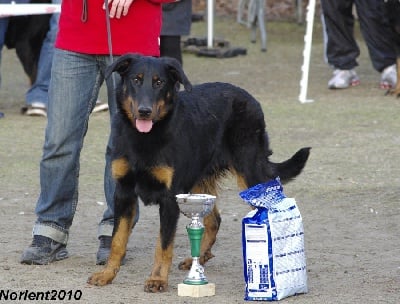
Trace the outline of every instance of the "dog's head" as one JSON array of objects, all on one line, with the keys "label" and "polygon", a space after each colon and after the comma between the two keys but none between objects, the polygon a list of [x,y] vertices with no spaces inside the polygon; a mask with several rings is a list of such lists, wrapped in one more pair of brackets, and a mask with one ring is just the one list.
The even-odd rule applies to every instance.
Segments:
[{"label": "dog's head", "polygon": [[190,91],[192,87],[182,68],[181,64],[176,59],[165,57],[160,58],[148,57],[135,54],[127,54],[120,57],[112,64],[107,68],[105,77],[109,77],[114,72],[118,72],[121,77],[121,86],[118,90],[117,102],[120,109],[132,123],[139,132],[147,133],[151,131],[154,123],[161,120],[170,112],[173,107],[175,97],[182,83],[186,91]]}]

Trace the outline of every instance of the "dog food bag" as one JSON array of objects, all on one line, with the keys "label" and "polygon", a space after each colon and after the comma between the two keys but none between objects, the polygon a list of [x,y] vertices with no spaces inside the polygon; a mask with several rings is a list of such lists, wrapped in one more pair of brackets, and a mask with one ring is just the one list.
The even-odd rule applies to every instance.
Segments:
[{"label": "dog food bag", "polygon": [[248,213],[242,220],[242,232],[245,290],[245,300],[252,300],[269,301],[280,300],[286,297],[307,292],[307,283],[306,260],[304,246],[304,233],[301,214],[293,198],[287,198],[283,193],[283,188],[278,178],[267,183],[259,184],[240,193],[240,197],[255,209]]}]

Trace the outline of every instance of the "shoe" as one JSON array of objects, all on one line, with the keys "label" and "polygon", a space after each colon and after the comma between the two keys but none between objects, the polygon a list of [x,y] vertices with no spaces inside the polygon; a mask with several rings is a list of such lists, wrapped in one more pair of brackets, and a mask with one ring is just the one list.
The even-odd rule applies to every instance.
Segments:
[{"label": "shoe", "polygon": [[92,113],[96,113],[104,111],[107,111],[108,109],[108,104],[104,103],[99,100],[97,100],[96,104],[92,112]]},{"label": "shoe", "polygon": [[[105,236],[103,235],[99,237],[99,239],[100,243],[98,251],[96,255],[96,265],[105,265],[107,262],[111,249],[112,237],[110,236]],[[121,265],[124,265],[126,261],[125,256],[124,256],[121,262]]]},{"label": "shoe", "polygon": [[333,76],[328,83],[328,88],[331,89],[343,89],[351,87],[349,86],[354,86],[359,85],[360,81],[358,76],[354,70],[353,69],[349,70],[343,70],[337,69],[333,71]]},{"label": "shoe", "polygon": [[27,264],[44,265],[52,263],[52,262],[62,260],[68,258],[68,252],[65,245],[57,242],[47,237],[39,235],[34,235],[33,240],[31,244],[22,254],[20,262],[23,264]]},{"label": "shoe", "polygon": [[385,89],[390,89],[395,87],[397,82],[397,77],[396,64],[394,64],[387,67],[382,71],[381,75],[380,88]]},{"label": "shoe", "polygon": [[32,104],[22,108],[21,110],[21,114],[29,116],[38,116],[47,117],[47,112],[46,107],[43,103],[37,102],[33,102]]}]

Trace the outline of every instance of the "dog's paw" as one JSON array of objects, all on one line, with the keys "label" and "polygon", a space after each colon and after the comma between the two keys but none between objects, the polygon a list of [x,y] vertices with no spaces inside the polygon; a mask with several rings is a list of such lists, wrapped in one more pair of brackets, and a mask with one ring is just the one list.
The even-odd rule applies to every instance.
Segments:
[{"label": "dog's paw", "polygon": [[99,286],[103,286],[111,283],[114,278],[116,274],[115,271],[104,269],[103,271],[95,273],[90,277],[88,278],[87,283],[93,285]]},{"label": "dog's paw", "polygon": [[[186,258],[186,259],[179,263],[178,268],[180,270],[190,270],[191,268],[193,259],[191,258]],[[201,254],[200,261],[199,259],[200,264],[204,266],[206,262],[213,258],[214,256],[211,252],[211,250],[207,250],[202,256]]]},{"label": "dog's paw", "polygon": [[192,258],[186,258],[186,259],[179,263],[178,268],[180,270],[190,270],[192,263]]},{"label": "dog's paw", "polygon": [[394,96],[398,98],[400,97],[400,86],[399,88],[395,87],[395,88],[387,90],[385,94],[387,97],[387,95]]},{"label": "dog's paw", "polygon": [[153,293],[164,292],[168,290],[168,284],[166,280],[158,279],[153,279],[149,278],[145,283],[144,290],[146,292]]}]

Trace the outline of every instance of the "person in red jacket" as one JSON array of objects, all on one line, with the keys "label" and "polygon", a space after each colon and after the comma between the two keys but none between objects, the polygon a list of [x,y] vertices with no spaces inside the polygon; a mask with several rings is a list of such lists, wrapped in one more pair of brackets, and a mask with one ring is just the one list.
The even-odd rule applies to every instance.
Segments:
[{"label": "person in red jacket", "polygon": [[[159,41],[162,18],[161,2],[171,2],[167,0],[63,0],[59,22],[59,31],[56,39],[49,92],[48,117],[42,158],[40,164],[40,184],[41,190],[35,209],[37,219],[33,228],[33,239],[31,244],[22,254],[20,262],[26,264],[45,264],[64,259],[68,257],[67,245],[68,237],[78,202],[78,189],[80,162],[80,155],[88,125],[89,116],[95,106],[100,87],[106,81],[110,117],[117,110],[114,93],[114,82],[120,81],[118,74],[105,80],[104,75],[106,67],[111,63],[113,56],[117,56],[130,52],[151,56],[159,56]],[[114,217],[113,197],[115,184],[111,177],[110,148],[112,144],[109,139],[106,151],[106,162],[104,178],[104,188],[107,207],[99,224],[98,233],[100,242],[96,263],[105,265],[110,251]]]}]

